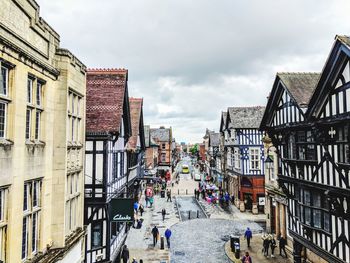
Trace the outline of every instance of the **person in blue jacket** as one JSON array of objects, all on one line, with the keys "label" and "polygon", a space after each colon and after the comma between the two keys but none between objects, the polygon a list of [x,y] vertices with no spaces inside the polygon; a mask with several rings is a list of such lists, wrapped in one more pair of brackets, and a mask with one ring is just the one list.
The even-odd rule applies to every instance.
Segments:
[{"label": "person in blue jacket", "polygon": [[167,228],[165,232],[165,236],[167,241],[167,245],[169,249],[170,247],[170,238],[172,233],[170,229]]},{"label": "person in blue jacket", "polygon": [[248,226],[247,229],[246,229],[244,237],[247,241],[247,246],[250,247],[250,241],[252,237],[252,232]]}]

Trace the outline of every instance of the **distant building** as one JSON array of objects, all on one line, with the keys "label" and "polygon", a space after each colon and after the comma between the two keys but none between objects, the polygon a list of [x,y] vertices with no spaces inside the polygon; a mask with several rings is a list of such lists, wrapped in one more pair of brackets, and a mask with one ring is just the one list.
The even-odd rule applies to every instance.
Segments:
[{"label": "distant building", "polygon": [[265,189],[264,188],[264,149],[262,140],[263,134],[259,129],[265,107],[229,107],[227,111],[227,119],[226,124],[227,138],[225,144],[229,149],[227,155],[227,168],[229,184],[229,189],[234,192],[229,193],[235,195],[235,202],[241,211],[249,210],[255,213],[264,212]]},{"label": "distant building", "polygon": [[146,158],[145,163],[145,167],[147,170],[151,170],[157,168],[158,164],[158,152],[159,146],[153,139],[150,135],[150,127],[149,125],[145,125],[144,127],[145,139],[145,143],[146,151],[145,156]]},{"label": "distant building", "polygon": [[158,154],[158,171],[161,176],[165,175],[166,171],[171,171],[172,167],[172,128],[166,128],[162,126],[159,128],[151,128],[150,131],[150,135],[155,142],[159,145]]},{"label": "distant building", "polygon": [[30,0],[1,0],[0,17],[0,166],[0,262],[68,262],[77,263],[83,261],[84,249],[83,199],[84,191],[84,144],[86,73],[86,68],[71,52],[60,47],[60,36],[40,17],[38,3]]}]

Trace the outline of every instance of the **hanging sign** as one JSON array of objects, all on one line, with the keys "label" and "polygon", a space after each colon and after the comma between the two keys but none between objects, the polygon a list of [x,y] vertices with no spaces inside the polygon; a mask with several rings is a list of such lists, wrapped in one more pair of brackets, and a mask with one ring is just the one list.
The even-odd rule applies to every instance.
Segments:
[{"label": "hanging sign", "polygon": [[110,201],[109,206],[109,213],[110,221],[117,222],[132,222],[134,218],[134,210],[133,206],[134,202],[134,199],[120,198],[115,198]]},{"label": "hanging sign", "polygon": [[265,204],[265,197],[259,197],[258,202],[259,202],[259,206],[264,206]]}]

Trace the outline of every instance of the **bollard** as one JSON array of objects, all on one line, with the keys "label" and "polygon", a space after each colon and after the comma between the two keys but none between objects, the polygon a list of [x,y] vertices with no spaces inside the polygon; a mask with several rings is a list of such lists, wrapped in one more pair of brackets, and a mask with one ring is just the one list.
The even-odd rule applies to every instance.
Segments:
[{"label": "bollard", "polygon": [[199,210],[197,210],[197,218],[199,218]]},{"label": "bollard", "polygon": [[186,188],[186,196],[188,194],[188,190]]},{"label": "bollard", "polygon": [[179,194],[179,188],[178,190],[178,196]]},{"label": "bollard", "polygon": [[164,250],[164,236],[161,236],[160,241],[160,249],[163,250]]},{"label": "bollard", "polygon": [[188,218],[190,221],[191,217],[191,211],[189,211]]}]

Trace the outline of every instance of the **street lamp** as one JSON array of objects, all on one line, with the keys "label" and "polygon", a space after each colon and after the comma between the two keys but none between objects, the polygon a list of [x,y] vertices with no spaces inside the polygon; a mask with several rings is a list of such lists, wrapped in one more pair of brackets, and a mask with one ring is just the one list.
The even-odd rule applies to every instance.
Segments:
[{"label": "street lamp", "polygon": [[272,168],[273,169],[274,162],[272,158],[271,159],[270,155],[268,155],[265,160],[265,163],[266,167],[269,171],[269,180],[271,180],[271,176],[270,172]]}]

